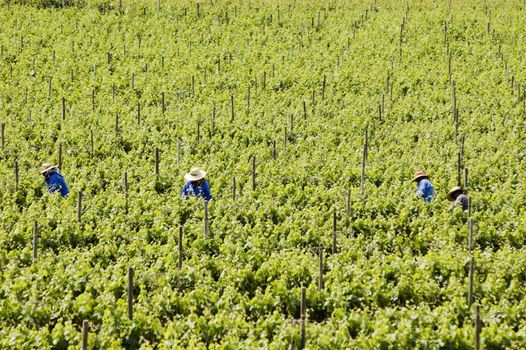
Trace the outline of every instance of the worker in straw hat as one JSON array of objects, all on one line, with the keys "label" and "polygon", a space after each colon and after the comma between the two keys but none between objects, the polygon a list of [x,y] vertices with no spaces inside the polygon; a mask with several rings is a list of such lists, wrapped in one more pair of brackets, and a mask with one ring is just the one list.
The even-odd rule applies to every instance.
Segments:
[{"label": "worker in straw hat", "polygon": [[456,209],[457,207],[461,207],[463,211],[468,211],[469,209],[469,200],[466,194],[466,190],[459,186],[455,186],[447,193],[447,198],[450,202],[454,202],[450,209],[451,211]]},{"label": "worker in straw hat", "polygon": [[44,177],[46,182],[46,187],[51,193],[60,192],[62,197],[67,197],[70,191],[62,175],[60,174],[56,165],[52,165],[49,163],[43,163],[41,167],[40,172]]},{"label": "worker in straw hat", "polygon": [[431,202],[435,194],[434,188],[429,179],[429,175],[424,172],[416,172],[412,180],[417,183],[417,189],[416,193],[417,197],[422,197],[425,202]]},{"label": "worker in straw hat", "polygon": [[200,168],[194,167],[184,176],[186,182],[181,193],[181,198],[189,195],[203,198],[207,201],[212,199],[208,182],[204,179],[206,172]]}]

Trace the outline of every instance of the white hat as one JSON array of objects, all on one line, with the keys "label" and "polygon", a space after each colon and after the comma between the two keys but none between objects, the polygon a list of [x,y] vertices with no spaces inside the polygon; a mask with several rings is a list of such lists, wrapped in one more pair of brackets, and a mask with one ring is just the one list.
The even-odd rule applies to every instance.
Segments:
[{"label": "white hat", "polygon": [[185,180],[190,181],[196,181],[204,178],[206,174],[206,172],[199,168],[195,167],[191,169],[190,172],[184,175]]},{"label": "white hat", "polygon": [[47,172],[58,168],[58,166],[54,165],[49,164],[51,163],[43,163],[40,170],[40,173],[43,174]]}]

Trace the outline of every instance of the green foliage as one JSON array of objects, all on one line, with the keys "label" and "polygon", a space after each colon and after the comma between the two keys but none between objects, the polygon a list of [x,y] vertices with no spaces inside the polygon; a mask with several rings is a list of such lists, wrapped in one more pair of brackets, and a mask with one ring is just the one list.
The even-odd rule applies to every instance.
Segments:
[{"label": "green foliage", "polygon": [[[526,70],[524,66],[526,11],[521,1],[406,2],[380,1],[361,3],[343,1],[157,2],[81,1],[26,0],[0,4],[0,121],[5,127],[4,145],[0,150],[0,348],[80,348],[82,320],[90,322],[89,348],[283,349],[299,343],[301,287],[307,287],[306,344],[311,349],[469,349],[473,347],[473,308],[467,305],[470,261],[467,212],[450,212],[445,193],[457,182],[456,158],[465,136],[462,166],[468,169],[474,228],[475,302],[481,306],[483,349],[521,348],[525,342],[526,223],[524,130],[525,102]],[[214,198],[208,205],[210,233],[205,238],[203,200],[179,198],[184,175],[193,165],[206,169]],[[62,150],[62,172],[72,191],[67,200],[48,193],[38,169],[42,162],[59,162],[59,144]],[[429,205],[416,198],[411,177],[417,169],[429,172],[438,195]],[[127,267],[134,267],[133,320],[127,316]],[[448,73],[448,52],[451,56],[451,77],[455,82],[459,123],[456,138],[452,112],[452,85]],[[32,241],[35,221],[39,227],[38,258],[33,262]],[[323,251],[324,289],[318,290],[319,248]],[[365,129],[368,143],[363,186],[361,170]],[[184,232],[180,270],[178,232],[181,225]],[[337,215],[335,253],[332,246],[333,213]],[[81,222],[77,220],[77,194],[82,193]],[[160,149],[159,174],[155,174],[154,150]],[[252,186],[252,157],[256,157],[255,190]],[[16,163],[19,171],[18,188],[14,176]]]}]

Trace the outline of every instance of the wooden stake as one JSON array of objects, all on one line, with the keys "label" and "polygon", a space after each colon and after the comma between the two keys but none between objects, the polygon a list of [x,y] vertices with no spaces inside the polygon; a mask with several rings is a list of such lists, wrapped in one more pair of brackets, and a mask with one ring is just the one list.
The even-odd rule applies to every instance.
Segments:
[{"label": "wooden stake", "polygon": [[236,181],[235,177],[233,177],[232,190],[232,198],[234,202],[236,199]]},{"label": "wooden stake", "polygon": [[1,126],[1,145],[3,151],[5,147],[5,123],[2,123]]},{"label": "wooden stake", "polygon": [[87,350],[88,348],[88,337],[89,327],[88,320],[83,320],[82,327],[82,345],[81,349],[83,350]]},{"label": "wooden stake", "polygon": [[454,114],[457,108],[456,97],[456,83],[454,80],[452,83],[452,111]]},{"label": "wooden stake", "polygon": [[94,112],[95,108],[95,90],[92,90],[91,97],[92,105],[92,109]]},{"label": "wooden stake", "polygon": [[307,112],[306,103],[307,102],[303,101],[303,111],[304,119],[308,118],[307,117]]},{"label": "wooden stake", "polygon": [[273,147],[272,154],[274,161],[277,157],[276,142],[277,141],[273,140]]},{"label": "wooden stake", "polygon": [[118,137],[119,133],[119,114],[117,113],[115,113],[115,136]]},{"label": "wooden stake", "polygon": [[337,214],[335,210],[333,213],[333,221],[332,240],[332,254],[336,254],[337,248],[336,240],[337,234]]},{"label": "wooden stake", "polygon": [[461,186],[462,185],[461,180],[461,160],[460,153],[457,153],[457,186]]},{"label": "wooden stake", "polygon": [[129,267],[128,270],[128,281],[127,294],[128,314],[129,319],[132,320],[133,318],[133,282],[134,272],[133,268]]},{"label": "wooden stake", "polygon": [[38,246],[39,230],[39,226],[37,221],[35,219],[34,223],[33,234],[33,260],[34,262],[37,261],[38,253]]},{"label": "wooden stake", "polygon": [[255,191],[256,187],[256,157],[254,156],[252,156],[252,190]]},{"label": "wooden stake", "polygon": [[321,244],[318,249],[319,255],[319,277],[318,286],[319,290],[322,290],[324,287],[324,283],[323,276],[324,272],[323,267],[323,247]]},{"label": "wooden stake", "polygon": [[325,73],[323,77],[322,90],[322,99],[323,101],[325,97],[326,83],[326,77]]},{"label": "wooden stake", "polygon": [[126,171],[124,174],[124,180],[125,198],[125,205],[126,213],[128,210],[128,175]]},{"label": "wooden stake", "polygon": [[80,192],[78,193],[77,210],[77,216],[79,224],[81,222],[82,212],[82,192]]},{"label": "wooden stake", "polygon": [[52,91],[52,77],[50,76],[48,80],[48,99],[52,98],[51,97]]},{"label": "wooden stake", "polygon": [[183,228],[181,224],[178,229],[178,269],[181,269],[182,267],[183,255]]},{"label": "wooden stake", "polygon": [[166,110],[165,101],[165,93],[163,92],[161,93],[162,105],[162,113],[164,114]]},{"label": "wooden stake", "polygon": [[348,219],[350,216],[350,206],[351,198],[350,194],[351,192],[349,188],[346,192],[346,212]]},{"label": "wooden stake", "polygon": [[159,175],[159,149],[157,148],[155,148],[155,152],[154,157],[155,155],[155,174],[157,178]]},{"label": "wooden stake", "polygon": [[469,309],[474,301],[473,290],[474,277],[475,269],[475,261],[473,256],[472,255],[470,261],[469,278],[469,282],[468,301],[468,307]]},{"label": "wooden stake", "polygon": [[62,159],[62,144],[60,143],[59,142],[58,159],[58,167],[61,171],[62,169],[63,162]]},{"label": "wooden stake", "polygon": [[204,203],[204,230],[205,238],[208,238],[209,236],[209,227],[208,208],[208,201],[205,200]]},{"label": "wooden stake", "polygon": [[62,120],[65,120],[66,114],[65,98],[63,96],[62,98]]},{"label": "wooden stake", "polygon": [[142,124],[141,123],[141,105],[140,101],[138,101],[137,106],[137,117],[138,125]]},{"label": "wooden stake", "polygon": [[464,168],[464,184],[463,188],[466,189],[468,188],[468,168]]}]

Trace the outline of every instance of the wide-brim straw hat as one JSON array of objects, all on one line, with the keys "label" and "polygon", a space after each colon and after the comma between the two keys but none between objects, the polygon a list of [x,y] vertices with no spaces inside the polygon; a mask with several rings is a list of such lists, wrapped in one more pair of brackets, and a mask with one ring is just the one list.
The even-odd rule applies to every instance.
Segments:
[{"label": "wide-brim straw hat", "polygon": [[51,163],[43,163],[40,169],[40,174],[43,174],[52,170],[57,169],[58,169],[58,166],[50,164]]},{"label": "wide-brim straw hat", "polygon": [[424,177],[430,178],[429,177],[429,175],[423,172],[416,172],[414,176],[412,181],[416,181],[421,178]]},{"label": "wide-brim straw hat", "polygon": [[184,175],[185,180],[190,181],[197,181],[204,178],[206,176],[206,172],[199,168],[195,167],[191,169],[190,172]]},{"label": "wide-brim straw hat", "polygon": [[447,199],[450,201],[454,201],[453,197],[452,197],[456,192],[460,192],[463,193],[464,191],[462,187],[458,186],[454,186],[448,193],[447,195]]}]

